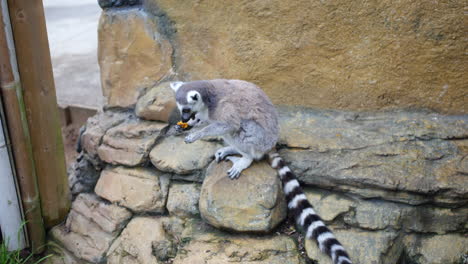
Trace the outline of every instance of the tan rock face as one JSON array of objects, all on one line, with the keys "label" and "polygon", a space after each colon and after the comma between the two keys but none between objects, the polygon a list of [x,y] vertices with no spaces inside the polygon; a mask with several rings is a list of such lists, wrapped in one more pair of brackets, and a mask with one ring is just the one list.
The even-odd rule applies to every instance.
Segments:
[{"label": "tan rock face", "polygon": [[[93,194],[83,194],[78,195],[73,202],[71,210],[64,224],[54,227],[51,231],[51,236],[77,257],[94,263],[98,263],[102,261],[106,252],[113,241],[131,216],[131,213],[126,209],[116,205],[107,203]],[[67,256],[65,250],[65,260],[71,263],[81,263]]]},{"label": "tan rock face", "polygon": [[468,248],[468,242],[466,235],[458,234],[448,234],[446,235],[440,235],[424,237],[407,237],[404,242],[409,249],[407,254],[411,257],[416,258],[422,263],[440,264],[447,263],[466,263]]},{"label": "tan rock face", "polygon": [[253,81],[265,90],[276,104],[304,105],[322,108],[333,108],[355,110],[373,110],[385,108],[420,107],[431,108],[448,113],[467,113],[468,107],[465,101],[467,77],[465,73],[466,58],[464,54],[465,47],[463,26],[459,21],[463,21],[463,13],[456,11],[463,9],[464,3],[448,1],[437,2],[417,1],[397,3],[390,1],[312,1],[303,0],[291,2],[278,0],[268,1],[230,1],[226,2],[212,1],[149,0],[144,2],[149,10],[166,13],[173,26],[174,38],[177,42],[176,63],[179,74],[188,80],[219,78],[233,78]]},{"label": "tan rock face", "polygon": [[127,113],[115,112],[111,112],[102,112],[88,119],[86,124],[86,128],[81,137],[81,143],[83,148],[91,159],[97,158],[98,154],[98,148],[100,145],[103,137],[107,130],[123,122],[131,117],[131,114]]},{"label": "tan rock face", "polygon": [[[337,238],[343,245],[349,254],[353,263],[366,264],[373,264],[377,263],[386,264],[390,264],[395,263],[395,256],[399,256],[398,252],[392,252],[391,258],[385,257],[385,253],[392,251],[401,251],[402,247],[401,243],[393,244],[397,234],[390,232],[371,232],[355,230],[351,229],[352,230],[340,230],[334,231]],[[324,263],[332,263],[329,257],[321,252],[314,241],[306,239],[305,246],[308,257],[316,261],[321,264]],[[393,248],[395,246],[398,248]]]},{"label": "tan rock face", "polygon": [[102,143],[99,147],[98,150],[99,157],[104,161],[111,164],[118,165],[135,166],[146,162],[149,152],[161,130],[167,125],[165,123],[130,120],[108,130],[103,138]]},{"label": "tan rock face", "polygon": [[188,222],[181,238],[187,241],[179,250],[177,256],[173,259],[173,264],[219,264],[242,263],[269,264],[306,264],[298,252],[296,244],[293,238],[283,235],[254,236],[242,235],[235,235],[215,230],[211,227],[196,221]]},{"label": "tan rock face", "polygon": [[115,238],[115,236],[104,231],[95,223],[84,216],[74,211],[71,211],[67,219],[66,226],[62,224],[54,227],[50,232],[52,238],[60,243],[69,250],[76,256],[81,259],[95,263],[102,261],[105,253],[108,249]]},{"label": "tan rock face", "polygon": [[168,40],[158,33],[156,21],[152,16],[146,13],[140,8],[132,8],[121,10],[104,10],[100,18],[98,35],[99,39],[98,52],[98,57],[101,73],[101,80],[103,92],[109,106],[127,107],[136,103],[139,89],[147,88],[171,73],[172,64],[171,60],[172,48]]},{"label": "tan rock face", "polygon": [[132,215],[131,212],[124,208],[116,205],[105,202],[94,194],[81,193],[83,194],[78,195],[72,205],[72,209],[80,214],[85,216],[100,226],[100,228],[109,233],[114,233],[120,231],[123,226],[126,222]]},{"label": "tan rock face", "polygon": [[175,115],[174,111],[178,111],[176,108],[175,95],[174,91],[170,87],[170,82],[165,82],[149,89],[146,94],[139,98],[136,105],[135,111],[137,116],[144,119],[149,120],[168,122],[170,119],[171,115]]},{"label": "tan rock face", "polygon": [[[412,204],[418,204],[430,201],[442,203],[462,204],[466,202],[466,195],[468,188],[463,165],[463,160],[466,152],[460,142],[466,141],[468,128],[468,119],[464,116],[450,116],[413,112],[354,113],[322,110],[314,110],[298,107],[283,107],[279,109],[281,132],[279,144],[287,146],[279,151],[286,161],[290,162],[291,169],[297,173],[299,178],[307,184],[312,184],[328,189],[341,190],[371,197],[382,197],[388,200],[394,200]],[[450,139],[461,139],[456,141]]]},{"label": "tan rock face", "polygon": [[180,136],[177,137],[173,136],[166,138],[157,144],[150,153],[150,158],[153,165],[159,170],[167,172],[173,172],[179,174],[189,174],[205,168],[212,159],[216,150],[222,146],[218,143],[199,140],[189,144],[184,143],[184,137]]},{"label": "tan rock face", "polygon": [[157,171],[153,169],[139,168],[130,169],[122,167],[115,168],[107,169],[102,172],[99,180],[96,185],[95,190],[96,194],[110,201],[128,208],[136,212],[164,212],[169,186],[169,176]]},{"label": "tan rock face", "polygon": [[213,226],[238,231],[253,231],[266,232],[271,230],[286,217],[286,213],[285,202],[279,179],[276,172],[265,162],[254,163],[247,170],[243,171],[241,176],[237,180],[232,180],[227,176],[226,171],[233,165],[229,162],[223,162],[219,164],[212,162],[206,172],[206,177],[203,183],[200,198],[199,207],[202,218]]},{"label": "tan rock face", "polygon": [[[167,254],[172,255],[172,243],[169,236],[166,232],[161,218],[149,217],[137,217],[131,220],[118,239],[114,243],[108,253],[108,264],[120,264],[135,263],[144,264],[161,263],[157,260],[163,260],[168,257]],[[159,253],[159,258],[153,254],[153,249],[159,249]],[[165,247],[166,255],[162,256],[161,254]]]},{"label": "tan rock face", "polygon": [[200,194],[201,185],[192,183],[172,183],[170,187],[167,203],[166,207],[171,215],[182,217],[186,217],[199,215],[199,211],[198,206]]}]

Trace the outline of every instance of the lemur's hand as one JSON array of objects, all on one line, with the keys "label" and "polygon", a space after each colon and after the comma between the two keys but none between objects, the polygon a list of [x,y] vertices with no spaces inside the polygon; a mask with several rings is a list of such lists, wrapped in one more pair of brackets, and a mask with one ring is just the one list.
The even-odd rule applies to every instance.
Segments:
[{"label": "lemur's hand", "polygon": [[192,143],[199,139],[201,137],[196,133],[192,133],[188,135],[185,138],[185,143]]}]

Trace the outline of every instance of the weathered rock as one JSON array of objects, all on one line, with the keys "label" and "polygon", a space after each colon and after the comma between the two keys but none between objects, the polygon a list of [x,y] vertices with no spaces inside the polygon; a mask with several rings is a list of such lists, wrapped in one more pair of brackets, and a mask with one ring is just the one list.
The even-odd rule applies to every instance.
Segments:
[{"label": "weathered rock", "polygon": [[181,217],[186,217],[198,215],[199,211],[198,207],[200,195],[200,190],[201,186],[199,184],[181,183],[172,183],[170,187],[166,206],[170,214]]},{"label": "weathered rock", "polygon": [[102,261],[105,253],[107,251],[115,237],[115,236],[104,231],[95,223],[84,216],[74,211],[71,211],[67,219],[66,227],[64,224],[56,226],[50,231],[51,238],[57,241],[79,258],[95,263],[98,263]]},{"label": "weathered rock", "polygon": [[[393,243],[397,236],[394,232],[370,232],[351,229],[352,230],[334,230],[334,233],[339,241],[340,241],[348,252],[354,264],[373,264],[377,263],[382,264],[395,264],[403,249],[402,243]],[[314,241],[310,240],[306,240],[305,245],[308,257],[316,261],[320,264],[325,264],[332,263],[330,258],[321,252]],[[391,251],[393,253],[388,256],[386,255]]]},{"label": "weathered rock", "polygon": [[241,176],[237,180],[232,180],[227,176],[226,171],[232,166],[231,162],[224,162],[219,164],[212,162],[206,172],[206,177],[202,186],[200,197],[199,207],[202,218],[215,227],[228,229],[238,231],[250,231],[267,232],[271,230],[286,217],[286,213],[285,200],[277,173],[265,162],[254,163],[247,169],[243,171]]},{"label": "weathered rock", "polygon": [[98,150],[99,157],[104,161],[111,164],[118,165],[135,166],[146,162],[148,157],[149,152],[155,143],[157,137],[166,124],[157,122],[152,122],[137,120],[130,120],[112,128],[107,131]]},{"label": "weathered rock", "polygon": [[466,232],[468,220],[468,209],[466,206],[458,209],[441,208],[429,206],[421,206],[417,207],[410,207],[403,210],[402,217],[402,227],[406,230],[421,233],[432,233],[443,234],[456,231],[461,232]]},{"label": "weathered rock", "polygon": [[149,89],[143,96],[138,99],[135,109],[136,115],[143,119],[167,122],[171,119],[171,115],[177,115],[177,110],[174,91],[170,87],[170,82],[165,82],[160,84]]},{"label": "weathered rock", "polygon": [[137,217],[131,220],[120,236],[113,244],[107,255],[109,264],[120,264],[135,263],[144,264],[161,263],[157,260],[163,261],[175,255],[175,250],[169,236],[165,230],[161,218],[149,217]]},{"label": "weathered rock", "polygon": [[193,221],[187,225],[181,240],[188,241],[183,244],[172,264],[183,264],[187,263],[200,264],[221,264],[238,263],[273,264],[305,264],[298,251],[294,239],[283,235],[279,236],[257,236],[235,235],[229,234],[215,230],[213,228],[195,221]]},{"label": "weathered rock", "polygon": [[405,238],[404,242],[407,248],[407,253],[411,259],[417,263],[438,264],[443,264],[448,263],[452,264],[467,263],[462,261],[464,255],[466,256],[468,249],[468,241],[465,234],[448,234],[447,235],[425,236],[409,236]]},{"label": "weathered rock", "polygon": [[178,174],[189,174],[205,168],[213,158],[216,150],[222,146],[218,143],[199,140],[189,144],[184,143],[184,137],[180,136],[172,136],[164,139],[156,145],[150,153],[150,158],[153,165],[159,170],[167,172],[172,172]]},{"label": "weathered rock", "polygon": [[157,29],[158,25],[155,19],[140,8],[129,8],[121,10],[113,10],[111,9],[103,11],[99,22],[98,39],[98,57],[101,73],[101,80],[103,92],[109,106],[124,107],[128,107],[136,103],[137,96],[140,89],[148,88],[165,77],[171,74],[172,64],[171,59],[172,49],[171,45],[167,39],[159,33]]},{"label": "weathered rock", "polygon": [[96,169],[92,163],[88,159],[84,157],[83,153],[80,153],[75,163],[74,162],[67,172],[68,176],[69,187],[73,198],[80,193],[87,192],[91,192],[93,191],[100,174]]},{"label": "weathered rock", "polygon": [[132,117],[132,114],[129,112],[121,112],[107,111],[105,112],[101,112],[87,120],[86,126],[85,130],[81,136],[81,145],[92,162],[94,161],[93,165],[97,165],[95,160],[97,159],[98,155],[98,148],[100,145],[103,137],[107,130],[119,124]]},{"label": "weathered rock", "polygon": [[72,210],[86,217],[98,225],[103,230],[109,233],[114,233],[120,232],[123,226],[126,222],[131,216],[131,212],[124,208],[113,204],[109,204],[93,194],[85,194],[83,193],[78,196],[72,204]]},{"label": "weathered rock", "polygon": [[131,168],[117,167],[106,169],[103,171],[95,189],[96,194],[107,200],[128,208],[136,212],[164,212],[169,186],[169,176],[153,169],[147,168]]},{"label": "weathered rock", "polygon": [[[379,110],[383,108],[429,108],[448,113],[467,113],[466,90],[467,77],[464,70],[466,62],[463,58],[465,47],[463,26],[458,22],[464,19],[463,14],[453,11],[465,8],[462,2],[440,2],[418,1],[395,3],[391,1],[315,1],[301,0],[291,3],[279,0],[264,1],[231,1],[227,2],[209,1],[147,0],[142,3],[156,15],[165,26],[161,33],[165,33],[175,44],[175,62],[180,76],[188,80],[219,78],[235,78],[253,81],[263,87],[276,104],[304,105],[322,108],[357,110]],[[224,10],[230,10],[229,16]]]},{"label": "weathered rock", "polygon": [[326,221],[332,221],[338,216],[347,212],[352,208],[355,202],[350,199],[346,197],[335,194],[322,191],[315,190],[308,188],[303,190],[308,199],[322,219]]},{"label": "weathered rock", "polygon": [[58,244],[56,243],[51,244],[53,245],[49,245],[47,250],[46,251],[45,255],[50,257],[48,257],[43,263],[48,264],[90,264],[87,261],[79,259],[75,256],[69,251]]},{"label": "weathered rock", "polygon": [[[305,183],[316,185],[325,188],[347,191],[372,198],[377,197],[413,204],[423,203],[428,201],[444,204],[462,204],[468,200],[468,187],[463,164],[467,151],[460,142],[468,138],[468,120],[466,116],[444,116],[433,114],[394,112],[373,114],[356,114],[333,111],[318,111],[302,108],[281,108],[281,132],[280,144],[288,146],[279,152],[290,163],[291,167]],[[460,139],[455,142],[450,139]]]}]

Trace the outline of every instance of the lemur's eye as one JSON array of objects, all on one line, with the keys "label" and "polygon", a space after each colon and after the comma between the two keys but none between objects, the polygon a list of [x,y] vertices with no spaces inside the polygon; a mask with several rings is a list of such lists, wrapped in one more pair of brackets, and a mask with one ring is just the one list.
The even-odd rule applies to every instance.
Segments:
[{"label": "lemur's eye", "polygon": [[183,108],[182,111],[182,113],[189,113],[192,111],[188,108]]},{"label": "lemur's eye", "polygon": [[192,95],[191,98],[195,101],[199,100],[198,99],[198,95],[196,94],[194,95]]}]

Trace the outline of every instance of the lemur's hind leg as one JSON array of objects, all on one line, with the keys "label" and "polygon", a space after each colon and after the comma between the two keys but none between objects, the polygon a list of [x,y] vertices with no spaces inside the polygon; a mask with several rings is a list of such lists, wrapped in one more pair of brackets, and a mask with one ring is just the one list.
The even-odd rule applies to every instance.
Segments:
[{"label": "lemur's hind leg", "polygon": [[250,166],[253,161],[253,159],[245,157],[240,157],[230,156],[225,158],[230,161],[233,162],[233,166],[231,168],[227,173],[228,175],[231,179],[235,179],[239,177],[242,171]]},{"label": "lemur's hind leg", "polygon": [[240,154],[236,149],[230,146],[226,146],[228,147],[224,147],[217,150],[215,154],[215,159],[218,163],[223,160],[228,156],[233,155]]}]

